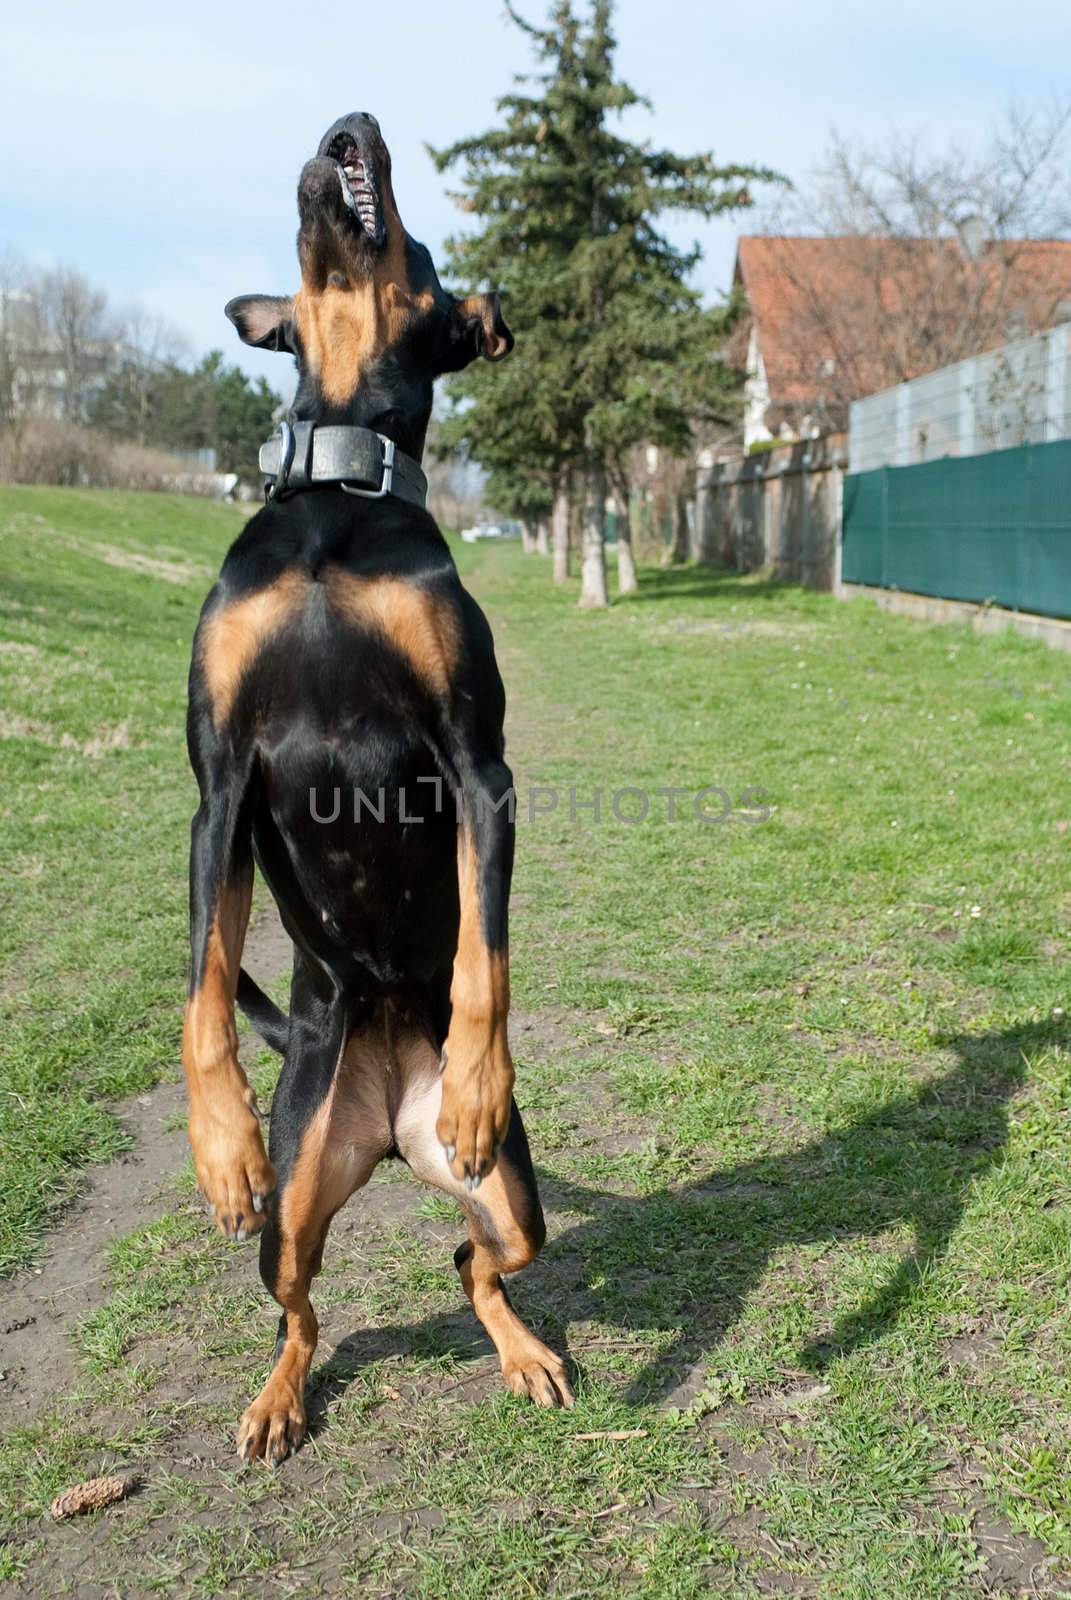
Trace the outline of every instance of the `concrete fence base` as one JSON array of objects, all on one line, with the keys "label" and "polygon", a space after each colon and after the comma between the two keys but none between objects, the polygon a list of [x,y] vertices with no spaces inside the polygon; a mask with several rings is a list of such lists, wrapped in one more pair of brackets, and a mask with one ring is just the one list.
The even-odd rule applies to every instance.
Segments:
[{"label": "concrete fence base", "polygon": [[873,600],[883,609],[929,622],[969,624],[975,632],[985,634],[996,633],[1011,628],[1024,637],[1038,639],[1055,648],[1071,652],[1071,622],[992,606],[952,600],[859,584],[841,583],[836,591],[840,598],[866,597]]}]

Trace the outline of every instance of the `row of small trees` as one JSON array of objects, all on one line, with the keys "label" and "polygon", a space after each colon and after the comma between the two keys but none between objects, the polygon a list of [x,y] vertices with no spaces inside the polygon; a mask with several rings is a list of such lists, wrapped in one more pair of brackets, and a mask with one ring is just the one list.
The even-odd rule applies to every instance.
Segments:
[{"label": "row of small trees", "polygon": [[594,0],[587,18],[577,17],[570,0],[557,0],[549,28],[535,27],[510,8],[511,19],[528,35],[543,69],[499,101],[500,125],[431,154],[440,170],[461,169],[461,208],[481,220],[479,230],[450,241],[447,265],[457,281],[486,281],[502,291],[506,316],[517,338],[518,358],[499,369],[471,368],[452,383],[453,408],[440,433],[441,446],[463,450],[489,473],[486,496],[499,510],[532,524],[551,523],[556,579],[568,576],[572,506],[582,504],[582,606],[606,606],[605,509],[609,490],[618,504],[618,583],[624,593],[635,587],[630,514],[633,466],[640,443],[683,455],[704,429],[724,430],[738,416],[740,379],[720,358],[735,307],[704,308],[689,279],[699,251],[677,249],[658,228],[661,217],[677,211],[708,217],[752,204],[752,184],[775,177],[760,167],[719,163],[708,153],[687,156],[629,141],[615,127],[618,114],[647,103],[615,74],[610,0]]},{"label": "row of small trees", "polygon": [[263,378],[252,380],[238,368],[226,364],[220,351],[211,351],[193,366],[170,360],[147,372],[133,360],[122,361],[98,396],[92,408],[91,422],[108,432],[143,443],[181,451],[214,448],[218,471],[237,474],[249,482],[258,479],[258,447],[272,431],[280,399]]},{"label": "row of small trees", "polygon": [[0,426],[6,438],[12,473],[18,477],[20,453],[39,456],[34,437],[44,425],[86,431],[142,448],[181,453],[213,447],[219,470],[255,478],[258,445],[271,430],[279,398],[262,378],[254,382],[215,351],[193,362],[185,338],[158,317],[136,306],[120,313],[80,271],[66,266],[36,271],[9,259],[0,270]]}]

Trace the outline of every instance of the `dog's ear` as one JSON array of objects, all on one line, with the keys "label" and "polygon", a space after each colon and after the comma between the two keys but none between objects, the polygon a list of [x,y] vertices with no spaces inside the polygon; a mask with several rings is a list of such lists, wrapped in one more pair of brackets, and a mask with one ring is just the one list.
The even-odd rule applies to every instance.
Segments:
[{"label": "dog's ear", "polygon": [[514,345],[514,338],[502,315],[499,295],[495,293],[471,295],[455,302],[451,312],[448,331],[441,353],[441,371],[460,371],[479,355],[490,361],[499,361],[509,354]]},{"label": "dog's ear", "polygon": [[289,297],[252,294],[236,297],[226,304],[225,313],[235,326],[242,341],[257,348],[296,353],[292,333],[293,300]]}]

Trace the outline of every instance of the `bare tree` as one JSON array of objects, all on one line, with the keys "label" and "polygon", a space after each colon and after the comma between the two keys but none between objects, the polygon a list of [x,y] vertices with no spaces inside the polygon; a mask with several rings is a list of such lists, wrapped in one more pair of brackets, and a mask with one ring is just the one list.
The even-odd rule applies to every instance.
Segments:
[{"label": "bare tree", "polygon": [[52,384],[67,421],[84,420],[91,383],[116,362],[120,326],[109,313],[106,293],[95,288],[79,270],[62,265],[44,272],[33,288],[46,338],[37,359],[52,370]]},{"label": "bare tree", "polygon": [[19,396],[19,381],[24,333],[22,325],[24,320],[26,299],[26,268],[20,257],[10,250],[6,250],[0,258],[0,426],[13,428],[20,413]]},{"label": "bare tree", "polygon": [[115,322],[121,341],[121,363],[125,373],[129,413],[136,441],[143,446],[147,442],[150,419],[150,407],[154,378],[163,365],[187,362],[193,353],[188,338],[165,317],[134,302],[123,308]]},{"label": "bare tree", "polygon": [[34,290],[32,276],[24,261],[15,252],[7,250],[0,259],[0,431],[6,438],[8,459],[16,469],[22,459],[27,425],[40,409],[47,387],[48,376],[37,357],[46,340],[40,301]]},{"label": "bare tree", "polygon": [[[1040,330],[1071,314],[1071,248],[1064,242],[1071,226],[1071,97],[1042,109],[1010,108],[978,150],[951,145],[935,151],[918,139],[895,136],[882,148],[862,148],[837,133],[814,182],[795,194],[767,219],[776,267],[792,291],[778,347],[780,370],[770,388],[790,397],[794,391],[819,425],[842,426],[848,401],[993,347],[1009,338]],[[798,416],[768,418],[774,433],[783,420],[798,426]]]}]

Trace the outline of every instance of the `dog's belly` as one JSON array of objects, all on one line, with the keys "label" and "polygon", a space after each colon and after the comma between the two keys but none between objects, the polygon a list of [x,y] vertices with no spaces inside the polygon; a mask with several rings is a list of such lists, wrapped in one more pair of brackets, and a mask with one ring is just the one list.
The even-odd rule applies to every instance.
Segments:
[{"label": "dog's belly", "polygon": [[412,1141],[414,1117],[425,1123],[427,1102],[441,1100],[440,1056],[421,1014],[389,999],[380,1001],[348,1038],[332,1089],[335,1103],[332,1114],[341,1144],[372,1145],[381,1153],[398,1147],[401,1130],[401,1144],[407,1147]]},{"label": "dog's belly", "polygon": [[430,749],[413,729],[389,718],[366,715],[343,733],[311,727],[287,729],[286,737],[262,749],[253,824],[257,854],[292,938],[339,977],[344,986],[394,991],[425,985],[452,960],[458,925],[455,811]]}]

